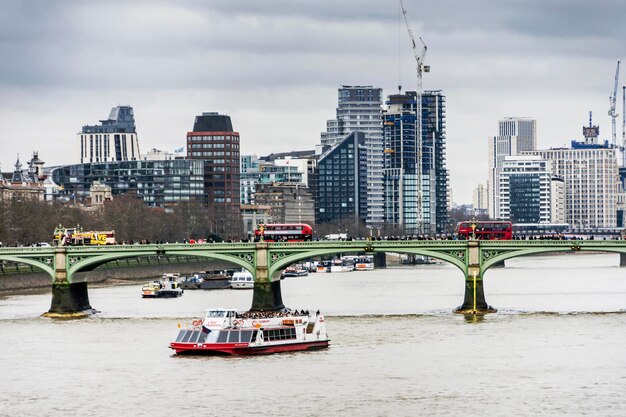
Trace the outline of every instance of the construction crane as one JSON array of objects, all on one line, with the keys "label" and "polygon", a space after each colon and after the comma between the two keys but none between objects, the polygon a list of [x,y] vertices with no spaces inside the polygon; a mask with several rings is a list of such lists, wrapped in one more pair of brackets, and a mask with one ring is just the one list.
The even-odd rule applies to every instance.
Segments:
[{"label": "construction crane", "polygon": [[626,167],[626,86],[623,86],[622,89],[622,144],[620,148],[622,155],[622,167]]},{"label": "construction crane", "polygon": [[608,114],[612,119],[612,142],[613,146],[616,146],[616,118],[619,116],[616,112],[616,100],[618,84],[619,76],[620,60],[618,60],[616,70],[614,83],[614,87],[611,95],[609,98],[610,106]]},{"label": "construction crane", "polygon": [[421,53],[419,53],[415,39],[409,23],[407,13],[402,0],[400,0],[400,3],[408,34],[411,40],[413,53],[416,61],[417,82],[416,97],[416,111],[417,115],[416,120],[417,152],[416,159],[416,163],[418,190],[418,203],[419,207],[418,214],[418,223],[422,224],[421,228],[423,229],[422,202],[422,194],[423,190],[422,177],[423,134],[422,127],[422,73],[430,71],[430,67],[423,64],[427,48],[421,37],[418,38],[422,45]]}]

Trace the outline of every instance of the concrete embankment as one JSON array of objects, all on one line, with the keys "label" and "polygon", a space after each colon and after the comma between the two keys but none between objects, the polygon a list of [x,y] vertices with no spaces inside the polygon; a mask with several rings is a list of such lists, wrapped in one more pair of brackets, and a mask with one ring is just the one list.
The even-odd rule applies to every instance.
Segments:
[{"label": "concrete embankment", "polygon": [[[193,272],[211,270],[217,270],[229,268],[237,268],[234,264],[215,262],[196,262],[184,263],[137,266],[133,267],[99,268],[92,271],[78,273],[73,282],[86,282],[90,284],[104,284],[117,285],[134,283],[137,281],[158,279],[164,272],[177,272],[184,276]],[[37,289],[51,288],[51,277],[45,273],[0,274],[0,292],[16,292]]]}]

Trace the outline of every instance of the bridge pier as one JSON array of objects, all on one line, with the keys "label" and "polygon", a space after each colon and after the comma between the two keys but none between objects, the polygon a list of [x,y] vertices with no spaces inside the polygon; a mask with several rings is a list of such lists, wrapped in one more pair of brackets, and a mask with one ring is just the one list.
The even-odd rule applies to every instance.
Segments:
[{"label": "bridge pier", "polygon": [[467,314],[484,314],[498,311],[486,303],[483,282],[480,261],[479,242],[475,240],[468,242],[468,265],[465,283],[465,291],[463,304],[456,309],[454,313]]},{"label": "bridge pier", "polygon": [[620,267],[625,267],[626,265],[626,254],[624,253],[620,253]]},{"label": "bridge pier", "polygon": [[67,272],[67,251],[65,247],[55,247],[54,266],[55,266],[54,279],[52,285],[52,300],[49,312],[42,314],[47,317],[60,318],[69,318],[80,317],[92,314],[96,312],[90,305],[89,300],[87,282],[78,282],[74,283],[70,282]]},{"label": "bridge pier", "polygon": [[281,291],[280,280],[269,282],[258,282],[255,280],[252,305],[249,311],[282,311],[285,307],[282,300],[282,295]]},{"label": "bridge pier", "polygon": [[271,278],[269,274],[268,244],[264,242],[260,242],[256,244],[256,263],[252,305],[249,311],[279,311],[285,308],[283,303],[280,282],[280,272],[275,273]]}]

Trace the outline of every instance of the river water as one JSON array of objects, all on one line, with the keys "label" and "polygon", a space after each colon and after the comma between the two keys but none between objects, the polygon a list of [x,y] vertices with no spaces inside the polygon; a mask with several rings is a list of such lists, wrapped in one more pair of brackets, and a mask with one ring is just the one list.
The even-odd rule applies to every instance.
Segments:
[{"label": "river water", "polygon": [[626,416],[626,268],[619,268],[619,256],[600,253],[520,258],[508,261],[506,267],[489,270],[485,277],[486,300],[500,311],[476,321],[450,312],[462,302],[464,285],[461,271],[446,265],[395,267],[366,272],[316,274],[282,281],[283,300],[288,307],[323,311],[332,343],[328,350],[256,357],[176,357],[167,347],[177,333],[177,323],[199,317],[208,307],[250,308],[252,292],[243,290],[188,291],[179,299],[141,299],[139,285],[89,289],[91,305],[102,312],[86,319],[64,321],[39,317],[50,307],[50,293],[0,297],[0,416],[380,416],[585,416]]}]

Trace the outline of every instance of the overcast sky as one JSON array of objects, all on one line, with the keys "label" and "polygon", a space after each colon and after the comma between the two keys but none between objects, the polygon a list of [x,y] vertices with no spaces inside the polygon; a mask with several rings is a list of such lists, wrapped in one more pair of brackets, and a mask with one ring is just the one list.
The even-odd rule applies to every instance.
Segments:
[{"label": "overcast sky", "polygon": [[[241,153],[262,155],[274,152],[311,149],[318,143],[327,119],[334,118],[339,85],[371,85],[383,88],[385,95],[396,93],[399,81],[407,90],[416,88],[415,63],[398,0],[258,0],[96,1],[0,0],[0,168],[11,172],[18,153],[24,162],[36,149],[47,165],[79,163],[76,134],[84,124],[97,124],[116,105],[133,105],[141,151],[157,148],[170,151],[185,145],[186,132],[192,129],[195,115],[211,110],[230,115],[235,129],[241,136]],[[620,0],[459,0],[404,0],[412,28],[429,45],[426,60],[432,71],[424,76],[424,89],[442,89],[447,98],[447,151],[454,202],[471,203],[472,188],[487,178],[487,139],[497,134],[497,121],[508,116],[525,116],[537,119],[539,148],[561,146],[580,138],[590,110],[604,140],[610,138],[609,96],[613,88],[617,60],[626,56],[626,1]],[[618,92],[618,138],[621,142],[622,80]]]}]

